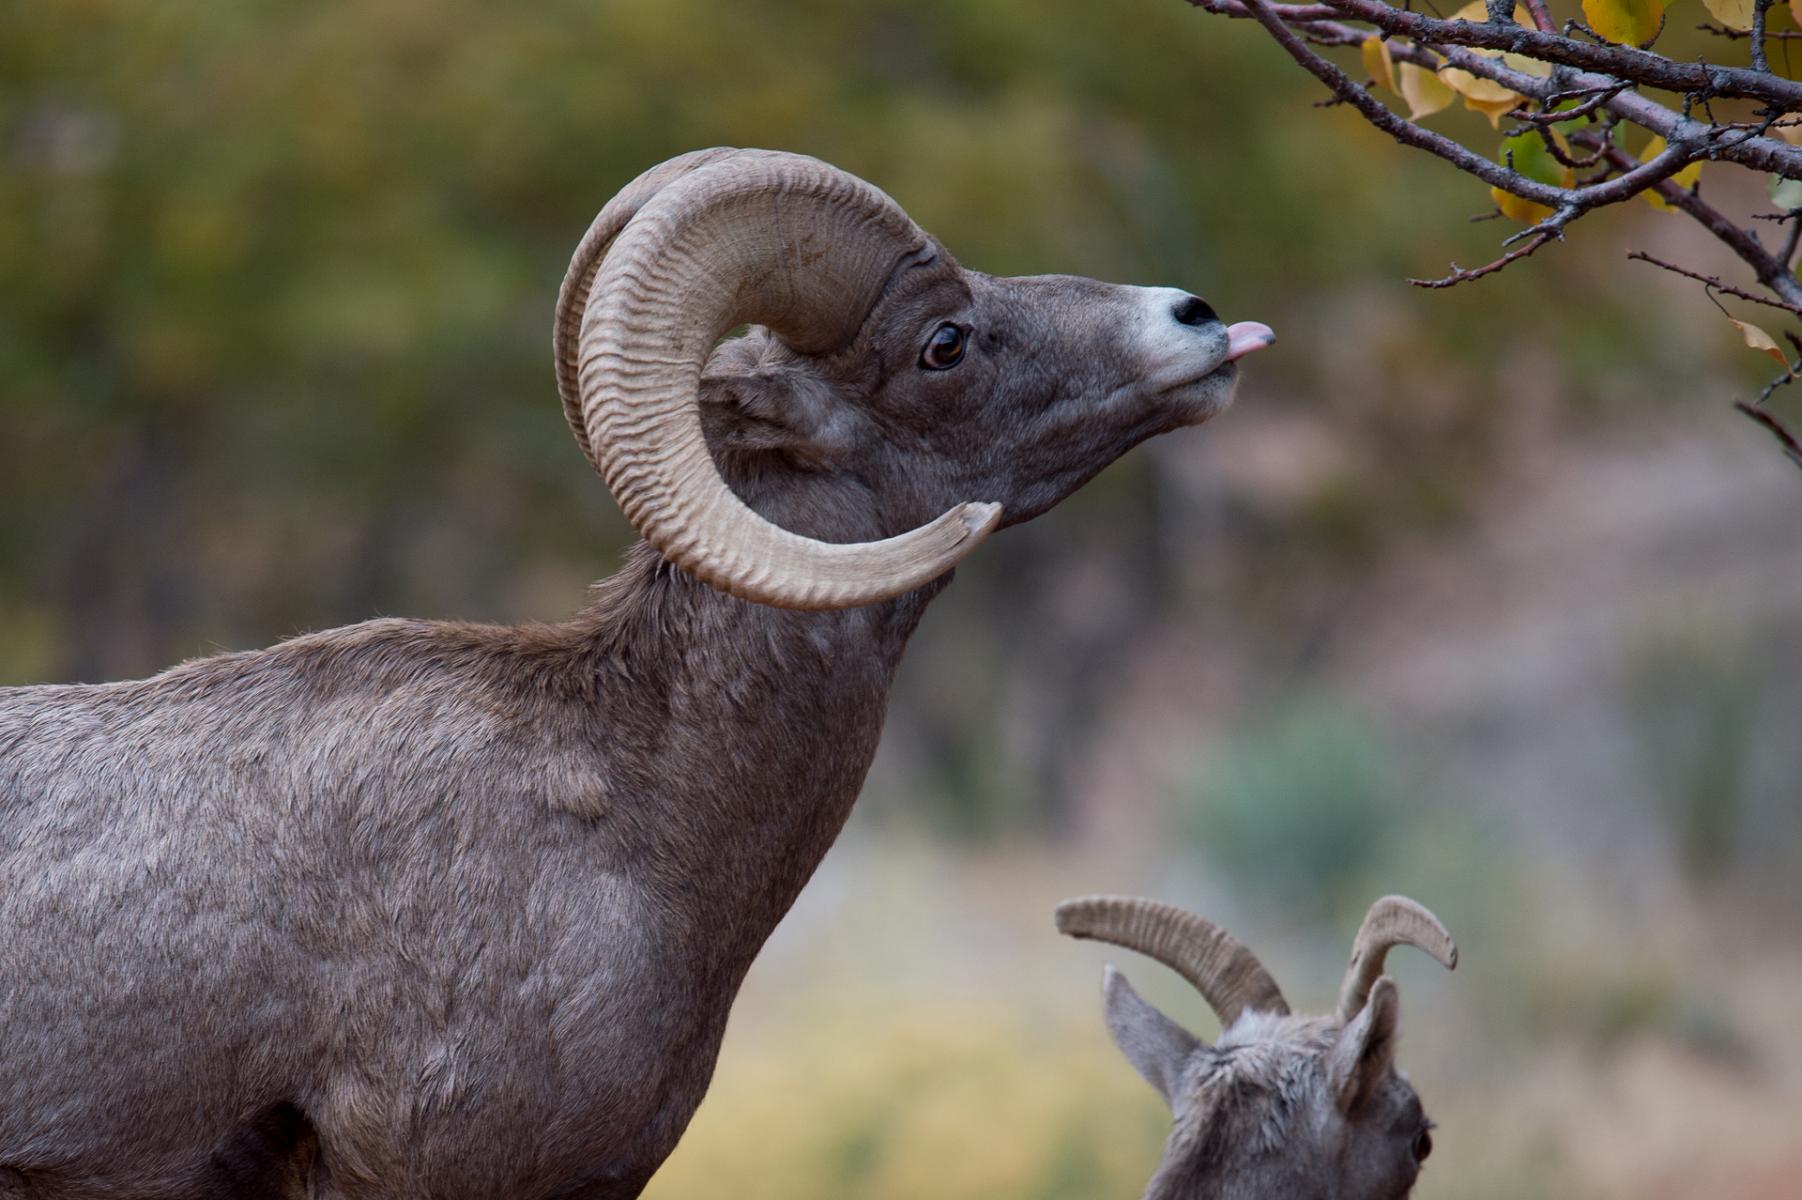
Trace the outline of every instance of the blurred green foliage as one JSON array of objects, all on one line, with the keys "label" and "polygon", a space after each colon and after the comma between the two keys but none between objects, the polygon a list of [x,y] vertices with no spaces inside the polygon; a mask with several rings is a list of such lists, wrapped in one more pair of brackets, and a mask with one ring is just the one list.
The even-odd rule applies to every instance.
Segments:
[{"label": "blurred green foliage", "polygon": [[1758,746],[1758,713],[1764,681],[1746,653],[1721,644],[1721,639],[1692,635],[1657,638],[1643,649],[1629,683],[1627,711],[1634,722],[1645,762],[1649,796],[1654,802],[1652,815],[1667,827],[1679,867],[1690,881],[1703,884],[1720,882],[1741,854],[1742,824],[1752,786],[1753,757]]},{"label": "blurred green foliage", "polygon": [[[195,6],[132,0],[71,0],[9,9],[0,55],[0,683],[130,677],[192,655],[387,613],[505,619],[560,616],[613,564],[629,533],[558,420],[547,345],[551,306],[568,255],[594,212],[625,180],[670,155],[708,144],[770,145],[813,153],[880,183],[971,266],[998,272],[1066,271],[1195,289],[1228,315],[1267,318],[1285,337],[1247,383],[1266,410],[1304,409],[1334,448],[1280,503],[1245,485],[1198,492],[1135,452],[1052,518],[1011,532],[969,565],[912,655],[894,706],[897,739],[919,750],[916,793],[939,798],[937,823],[968,837],[1067,824],[1074,772],[1119,697],[1118,663],[1160,619],[1204,606],[1249,659],[1331,636],[1318,598],[1407,539],[1455,529],[1551,360],[1573,410],[1596,405],[1584,380],[1619,379],[1627,361],[1679,389],[1707,372],[1681,339],[1630,348],[1616,334],[1643,316],[1638,299],[1595,279],[1576,254],[1546,255],[1473,296],[1412,293],[1400,279],[1483,253],[1494,231],[1460,219],[1483,204],[1457,177],[1338,113],[1307,108],[1317,91],[1267,39],[1169,0],[787,2],[373,0]],[[1068,564],[1096,564],[1113,582],[1092,604],[1065,600]],[[1591,319],[1571,323],[1526,301],[1550,277]],[[1531,335],[1538,358],[1507,353]]]},{"label": "blurred green foliage", "polygon": [[1397,754],[1368,719],[1346,705],[1317,697],[1302,698],[1231,736],[1210,759],[1185,811],[1197,851],[1243,896],[1277,902],[1277,911],[1326,920],[1341,912],[1355,912],[1376,896],[1384,866],[1402,852],[1405,809]]},{"label": "blurred green foliage", "polygon": [[[1308,87],[1253,38],[1235,38],[1174,0],[1128,0],[1101,12],[1081,3],[553,2],[499,6],[456,0],[164,5],[132,0],[13,6],[0,47],[0,413],[0,617],[35,634],[0,666],[8,679],[139,674],[182,654],[388,610],[510,616],[546,601],[522,581],[598,575],[627,535],[557,422],[547,352],[549,313],[565,260],[591,215],[626,179],[667,156],[705,144],[762,144],[812,152],[881,183],[973,265],[998,272],[1070,271],[1192,286],[1234,314],[1293,305],[1295,276],[1318,288],[1416,261],[1417,209],[1456,187],[1350,124],[1296,117]],[[1414,204],[1393,202],[1403,175]]]}]

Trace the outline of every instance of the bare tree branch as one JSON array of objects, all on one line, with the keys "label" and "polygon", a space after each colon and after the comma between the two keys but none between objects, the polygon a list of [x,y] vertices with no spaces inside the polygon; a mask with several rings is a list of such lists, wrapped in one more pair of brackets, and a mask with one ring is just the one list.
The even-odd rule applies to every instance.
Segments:
[{"label": "bare tree branch", "polygon": [[[1593,45],[1570,38],[1518,26],[1431,18],[1393,7],[1381,0],[1326,0],[1342,17],[1367,22],[1386,33],[1438,45],[1455,45],[1509,52],[1551,63],[1609,75],[1617,79],[1679,93],[1705,93],[1715,97],[1760,99],[1788,110],[1802,109],[1802,84],[1764,71],[1676,61],[1655,53],[1618,45]],[[1205,9],[1212,0],[1202,0]]]},{"label": "bare tree branch", "polygon": [[1753,71],[1769,74],[1769,67],[1765,48],[1767,11],[1772,0],[1754,0],[1751,32],[1751,66]]},{"label": "bare tree branch", "polygon": [[1411,278],[1407,281],[1414,286],[1429,289],[1443,289],[1461,283],[1475,280],[1498,272],[1514,262],[1529,256],[1548,242],[1561,236],[1561,230],[1542,230],[1537,227],[1529,232],[1529,240],[1517,249],[1510,251],[1493,261],[1475,269],[1462,269],[1453,261],[1449,275],[1433,280]]},{"label": "bare tree branch", "polygon": [[[1759,280],[1789,306],[1802,311],[1802,285],[1783,263],[1769,253],[1753,233],[1733,224],[1731,220],[1696,195],[1667,181],[1658,185],[1659,195],[1668,203],[1680,209],[1704,226],[1753,269]],[[1633,161],[1618,149],[1610,149],[1610,159]]]},{"label": "bare tree branch", "polygon": [[[1665,149],[1654,158],[1604,182],[1571,189],[1541,183],[1471,151],[1455,141],[1394,113],[1331,61],[1313,51],[1296,31],[1286,25],[1266,0],[1239,0],[1294,59],[1374,126],[1406,145],[1431,152],[1491,185],[1554,210],[1574,209],[1577,213],[1633,196],[1679,171],[1697,155],[1682,132],[1674,129]],[[1535,89],[1546,82],[1503,68],[1506,74],[1531,82]],[[1491,60],[1472,55],[1487,68]]]},{"label": "bare tree branch", "polygon": [[[1709,296],[1730,295],[1802,317],[1802,287],[1791,267],[1802,247],[1802,212],[1730,216],[1673,178],[1694,164],[1713,162],[1769,173],[1783,181],[1802,181],[1802,148],[1788,141],[1802,125],[1802,84],[1771,71],[1765,45],[1788,35],[1768,29],[1768,10],[1775,0],[1753,0],[1752,31],[1709,30],[1751,41],[1750,67],[1677,60],[1652,50],[1656,34],[1639,48],[1611,42],[1575,19],[1557,27],[1543,0],[1523,0],[1526,25],[1516,21],[1515,0],[1484,0],[1485,20],[1449,19],[1413,11],[1411,0],[1324,0],[1308,4],[1274,0],[1188,0],[1212,14],[1255,21],[1330,93],[1322,105],[1347,107],[1403,145],[1428,152],[1485,184],[1547,210],[1545,218],[1504,238],[1500,256],[1476,269],[1453,265],[1443,278],[1409,280],[1422,288],[1446,288],[1494,275],[1557,240],[1583,215],[1649,193],[1693,219],[1748,266],[1769,297],[1637,251],[1628,256],[1703,284]],[[1354,78],[1323,52],[1361,46],[1380,36],[1388,59],[1427,71],[1459,70],[1514,94],[1506,138],[1532,137],[1564,171],[1563,182],[1515,169],[1523,143],[1506,139],[1499,162],[1396,111],[1375,96],[1376,82]],[[1802,467],[1802,445],[1762,403],[1777,388],[1802,377],[1802,339],[1785,330],[1799,358],[1755,400],[1738,406],[1774,434],[1788,455]],[[1748,120],[1717,118],[1713,103],[1726,98],[1761,101]],[[1647,131],[1643,162],[1620,145],[1618,131],[1627,123]],[[1775,253],[1757,236],[1752,220],[1787,221]],[[1470,84],[1453,79],[1455,90],[1469,92]],[[1511,216],[1522,211],[1512,203],[1501,206]],[[1787,194],[1773,192],[1782,204],[1794,203]],[[1667,93],[1656,100],[1641,89]]]},{"label": "bare tree branch", "polygon": [[1701,282],[1710,288],[1721,293],[1802,316],[1802,307],[1747,291],[1726,283],[1716,276],[1702,274],[1658,258],[1644,252],[1635,250],[1626,254],[1629,260],[1646,262],[1669,272]]},{"label": "bare tree branch", "polygon": [[[1607,109],[1670,141],[1687,141],[1702,147],[1697,157],[1723,159],[1790,178],[1802,178],[1802,150],[1778,139],[1741,131],[1735,138],[1714,137],[1712,123],[1696,122],[1665,106],[1630,91],[1607,102]],[[1419,46],[1392,42],[1391,56],[1432,70],[1447,64],[1545,103],[1556,104],[1564,93],[1630,86],[1627,82],[1610,76],[1575,70],[1554,71],[1549,79],[1510,69],[1503,60],[1454,45]],[[1312,14],[1324,6],[1286,6],[1266,3],[1265,7],[1279,16],[1287,9],[1310,14],[1296,26],[1321,45],[1360,45],[1370,33],[1339,22],[1312,19]],[[1246,0],[1188,0],[1193,5],[1228,17],[1257,19]],[[1387,8],[1378,0],[1369,0],[1378,7]],[[1468,22],[1443,22],[1466,27]]]},{"label": "bare tree branch", "polygon": [[1798,466],[1802,468],[1802,445],[1794,434],[1773,414],[1761,405],[1756,405],[1743,401],[1735,401],[1734,408],[1765,428],[1777,439],[1787,457]]}]

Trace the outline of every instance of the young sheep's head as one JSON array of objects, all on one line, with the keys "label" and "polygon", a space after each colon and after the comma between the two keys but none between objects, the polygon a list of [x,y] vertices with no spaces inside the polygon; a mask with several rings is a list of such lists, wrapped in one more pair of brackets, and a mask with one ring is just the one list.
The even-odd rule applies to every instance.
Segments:
[{"label": "young sheep's head", "polygon": [[[574,433],[640,532],[666,558],[731,594],[792,608],[840,608],[895,596],[942,575],[996,527],[1043,513],[1141,439],[1213,416],[1231,401],[1239,358],[1273,340],[1268,328],[1251,321],[1227,327],[1200,298],[1169,288],[1120,287],[1072,277],[997,278],[966,270],[877,188],[809,157],[768,151],[717,149],[688,154],[645,173],[605,207],[578,249],[561,293],[555,336],[560,390]],[[747,322],[751,332],[721,346],[718,339]]]},{"label": "young sheep's head", "polygon": [[1057,909],[1058,930],[1070,936],[1102,940],[1138,951],[1175,970],[1197,988],[1219,1016],[1223,1033],[1210,1047],[1140,997],[1123,976],[1108,966],[1104,984],[1106,1018],[1112,1037],[1136,1070],[1162,1094],[1174,1113],[1174,1126],[1162,1161],[1143,1195],[1146,1200],[1398,1200],[1409,1193],[1432,1146],[1431,1128],[1416,1092],[1394,1066],[1399,1010],[1398,989],[1382,971],[1387,950],[1401,943],[1420,947],[1449,970],[1456,965],[1457,949],[1438,918],[1411,900],[1391,895],[1374,903],[1358,932],[1336,1013],[1326,1018],[1294,1017],[1276,984],[1251,952],[1220,928],[1192,913],[1140,898],[1096,897],[1068,901]]}]

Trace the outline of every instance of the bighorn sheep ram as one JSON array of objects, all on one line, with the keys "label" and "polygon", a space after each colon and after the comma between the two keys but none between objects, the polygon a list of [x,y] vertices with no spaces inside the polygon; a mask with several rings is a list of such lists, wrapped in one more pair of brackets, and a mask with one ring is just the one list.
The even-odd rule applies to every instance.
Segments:
[{"label": "bighorn sheep ram", "polygon": [[1103,976],[1108,1030],[1133,1067],[1160,1092],[1174,1113],[1174,1125],[1162,1161],[1144,1193],[1144,1200],[1399,1200],[1410,1192],[1432,1147],[1431,1123],[1410,1083],[1393,1067],[1400,1007],[1395,982],[1382,974],[1387,951],[1399,943],[1419,947],[1448,969],[1456,966],[1457,948],[1439,919],[1410,899],[1390,895],[1373,903],[1358,932],[1336,1010],[1330,1018],[1292,1016],[1280,989],[1250,951],[1219,927],[1188,911],[1144,899],[1093,897],[1068,901],[1056,910],[1057,927],[1068,935],[1105,941],[1143,953],[1177,972],[1201,993],[1219,1017],[1222,1033],[1211,1048],[1146,1001],[1110,965]]},{"label": "bighorn sheep ram", "polygon": [[575,436],[645,540],[568,623],[511,628],[385,619],[189,663],[142,682],[0,690],[0,1197],[615,1198],[637,1196],[701,1101],[740,978],[844,823],[871,760],[902,648],[951,567],[998,525],[1040,515],[1140,440],[1211,417],[1231,400],[1238,357],[1272,340],[1261,324],[1226,326],[1195,296],[1068,277],[994,278],[963,269],[878,189],[816,160],[777,152],[716,149],[675,158],[635,180],[604,208],[579,246],[560,296],[553,340],[560,390]]}]

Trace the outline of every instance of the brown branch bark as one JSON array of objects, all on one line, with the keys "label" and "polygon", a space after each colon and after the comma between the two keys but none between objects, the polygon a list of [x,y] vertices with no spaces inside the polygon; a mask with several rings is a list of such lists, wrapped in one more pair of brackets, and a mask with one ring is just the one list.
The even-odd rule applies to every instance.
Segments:
[{"label": "brown branch bark", "polygon": [[[1700,147],[1695,157],[1724,160],[1791,178],[1802,178],[1802,149],[1760,133],[1734,131],[1732,136],[1710,135],[1715,126],[1691,119],[1662,104],[1630,91],[1613,97],[1605,106],[1610,112],[1672,142],[1692,142]],[[1509,68],[1501,59],[1476,53],[1459,45],[1391,45],[1392,57],[1431,69],[1451,65],[1545,103],[1564,93],[1626,87],[1625,81],[1606,75],[1566,68],[1555,71],[1549,79],[1530,75]],[[1358,46],[1371,33],[1337,21],[1311,19],[1323,5],[1297,6],[1265,3],[1266,8],[1281,17],[1284,12],[1306,12],[1309,18],[1297,21],[1296,28],[1322,45]],[[1188,0],[1192,5],[1229,18],[1258,19],[1245,0]],[[1380,0],[1370,0],[1376,7],[1387,8]]]},{"label": "brown branch bark", "polygon": [[[1802,309],[1802,283],[1748,230],[1741,228],[1693,192],[1679,187],[1667,180],[1657,186],[1661,197],[1700,223],[1752,268],[1759,281],[1788,305]],[[1634,161],[1617,148],[1610,147],[1609,158],[1617,164]]]},{"label": "brown branch bark", "polygon": [[[1243,6],[1297,62],[1323,82],[1337,96],[1372,124],[1404,144],[1435,154],[1486,183],[1555,210],[1574,210],[1573,217],[1592,208],[1629,198],[1679,171],[1697,156],[1690,131],[1673,129],[1665,150],[1647,162],[1623,169],[1623,174],[1603,182],[1570,189],[1540,183],[1467,149],[1460,143],[1406,119],[1380,102],[1335,64],[1310,48],[1299,33],[1283,21],[1269,0],[1233,0]],[[1534,91],[1547,95],[1554,84],[1510,70],[1490,58],[1469,55],[1487,71],[1492,64],[1509,76],[1516,76]]]},{"label": "brown branch bark", "polygon": [[[1389,34],[1440,45],[1454,45],[1510,52],[1673,92],[1703,94],[1714,97],[1759,99],[1789,110],[1802,109],[1802,84],[1753,69],[1674,61],[1656,53],[1618,45],[1598,45],[1518,26],[1438,19],[1392,7],[1381,0],[1325,0],[1340,16],[1366,22]],[[1200,0],[1200,6],[1206,8],[1220,0]]]}]

